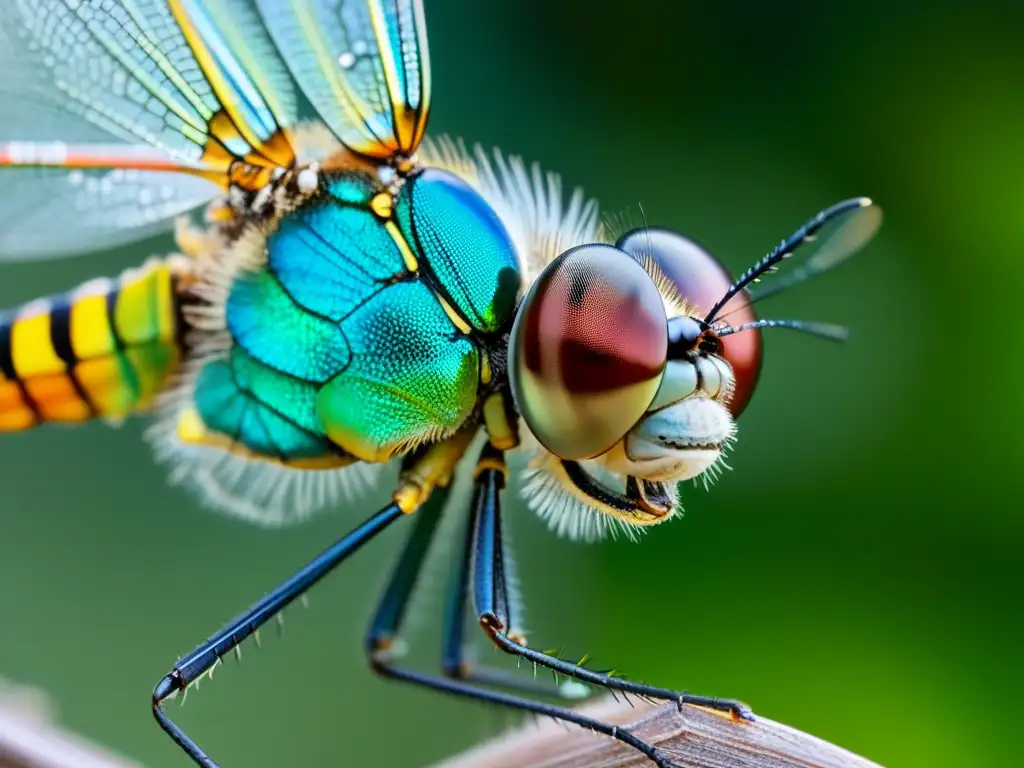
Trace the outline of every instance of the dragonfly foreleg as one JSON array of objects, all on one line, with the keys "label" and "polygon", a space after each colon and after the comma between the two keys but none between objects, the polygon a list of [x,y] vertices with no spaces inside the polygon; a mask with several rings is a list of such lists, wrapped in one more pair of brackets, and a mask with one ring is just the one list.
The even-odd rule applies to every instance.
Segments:
[{"label": "dragonfly foreleg", "polygon": [[690,694],[627,680],[610,673],[598,672],[526,646],[523,640],[508,634],[507,591],[504,581],[503,549],[500,544],[501,530],[500,497],[496,490],[489,504],[479,511],[475,532],[476,537],[473,578],[476,601],[481,626],[498,647],[533,664],[543,666],[555,672],[602,688],[630,693],[643,697],[673,701],[680,706],[687,704],[706,707],[730,713],[735,718],[753,720],[750,708],[738,701]]},{"label": "dragonfly foreleg", "polygon": [[[393,642],[400,630],[406,607],[436,528],[437,518],[425,516],[415,528],[387,587],[367,639],[367,649],[371,665],[375,671],[385,677],[421,685],[438,691],[496,704],[555,718],[614,738],[644,754],[661,768],[670,768],[671,764],[656,748],[624,729],[580,714],[569,709],[487,688],[487,684],[524,686],[510,678],[476,677],[448,669],[449,677],[421,673],[396,665]],[[466,551],[476,562],[485,552],[488,540],[501,550],[500,525],[495,525],[497,508],[506,472],[501,452],[487,447],[477,465],[472,517]],[[462,622],[462,609],[467,597],[465,585],[459,587],[457,605],[449,604],[449,621]],[[461,658],[461,631],[455,634],[449,625],[445,641],[447,661],[453,645],[458,640],[455,658]],[[489,583],[505,594],[495,602],[502,604],[503,615],[507,616],[507,591],[503,575]],[[548,688],[544,693],[550,695],[555,692]],[[459,583],[464,584],[460,574]]]},{"label": "dragonfly foreleg", "polygon": [[[584,698],[590,693],[580,684],[552,686],[548,680],[541,681],[470,661],[466,656],[466,644],[464,634],[468,612],[475,542],[475,524],[478,517],[477,510],[486,497],[486,489],[480,489],[477,494],[467,522],[462,554],[450,585],[446,603],[445,626],[442,649],[442,671],[447,677],[518,691],[527,694],[576,700]],[[476,468],[478,481],[482,472],[488,469],[505,470],[501,455],[486,448]],[[505,604],[511,604],[506,589]],[[510,625],[515,625],[516,619],[510,617]]]}]

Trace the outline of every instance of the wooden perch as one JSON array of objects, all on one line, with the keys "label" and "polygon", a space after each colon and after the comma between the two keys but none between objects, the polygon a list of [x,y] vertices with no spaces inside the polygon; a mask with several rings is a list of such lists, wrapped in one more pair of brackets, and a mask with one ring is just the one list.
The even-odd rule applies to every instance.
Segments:
[{"label": "wooden perch", "polygon": [[[802,732],[758,716],[755,722],[736,721],[718,712],[690,706],[680,709],[674,704],[652,704],[634,701],[635,707],[609,699],[580,710],[590,716],[611,723],[627,726],[634,734],[657,747],[680,768],[882,768],[877,764]],[[654,768],[650,760],[621,743],[574,726],[569,727],[549,719],[542,719],[532,725],[493,740],[433,768],[618,768],[626,766]]]},{"label": "wooden perch", "polygon": [[[682,768],[877,768],[881,766],[802,732],[760,717],[753,723],[735,721],[717,712],[688,706],[679,711],[674,704],[652,704],[636,701],[634,707],[609,699],[582,709],[588,716],[624,726],[656,746]],[[439,764],[434,768],[621,768],[628,766],[651,768],[652,762],[619,742],[544,718],[533,725],[514,731]],[[13,687],[0,679],[0,768],[142,768],[138,764],[110,752],[58,727],[46,696],[31,689]]]},{"label": "wooden perch", "polygon": [[142,768],[137,764],[88,742],[83,738],[65,731],[55,724],[54,713],[46,696],[32,689],[13,686],[0,678],[0,768]]}]

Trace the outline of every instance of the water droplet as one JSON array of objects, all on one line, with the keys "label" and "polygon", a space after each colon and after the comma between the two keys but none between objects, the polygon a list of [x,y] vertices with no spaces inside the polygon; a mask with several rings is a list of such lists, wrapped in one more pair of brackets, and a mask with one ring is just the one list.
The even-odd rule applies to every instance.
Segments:
[{"label": "water droplet", "polygon": [[339,56],[338,61],[339,65],[344,69],[350,69],[356,64],[356,57],[354,53],[350,52],[344,52]]}]

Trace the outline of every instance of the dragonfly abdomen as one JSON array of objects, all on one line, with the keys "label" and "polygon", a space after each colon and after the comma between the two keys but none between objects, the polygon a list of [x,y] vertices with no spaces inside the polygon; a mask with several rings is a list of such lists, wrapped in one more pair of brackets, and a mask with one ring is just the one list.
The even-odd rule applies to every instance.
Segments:
[{"label": "dragonfly abdomen", "polygon": [[179,259],[152,259],[140,268],[129,269],[116,278],[94,279],[66,293],[39,299],[0,314],[0,431],[19,431],[46,422],[76,423],[98,417],[117,419],[148,406],[174,373],[182,356],[181,331],[176,285],[186,267]]}]

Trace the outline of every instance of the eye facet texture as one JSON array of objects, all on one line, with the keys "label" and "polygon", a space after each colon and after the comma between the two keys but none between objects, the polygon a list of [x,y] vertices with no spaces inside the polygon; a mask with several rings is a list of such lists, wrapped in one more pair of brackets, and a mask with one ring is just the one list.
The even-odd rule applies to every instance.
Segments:
[{"label": "eye facet texture", "polygon": [[650,277],[636,261],[614,246],[588,245],[571,249],[554,260],[538,277],[519,310],[511,338],[511,379],[515,400],[533,434],[552,453],[566,459],[592,458],[610,449],[636,424],[652,401],[659,386],[666,361],[667,323],[662,298]]}]

